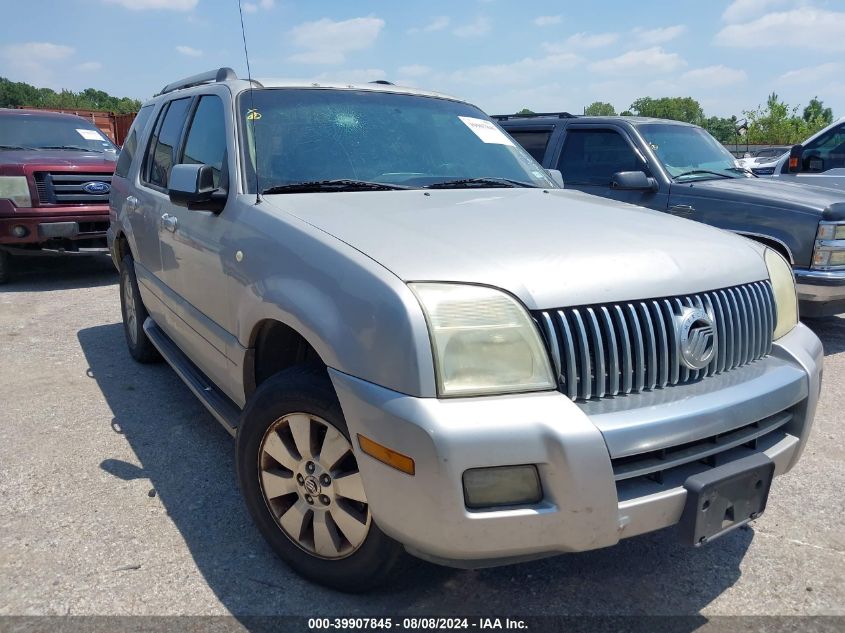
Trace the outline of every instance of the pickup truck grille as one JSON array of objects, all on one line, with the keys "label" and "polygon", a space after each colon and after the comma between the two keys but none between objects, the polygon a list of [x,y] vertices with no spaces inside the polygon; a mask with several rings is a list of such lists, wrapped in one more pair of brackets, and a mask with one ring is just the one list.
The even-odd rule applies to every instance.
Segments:
[{"label": "pickup truck grille", "polygon": [[48,172],[35,172],[36,186],[40,203],[45,204],[78,205],[108,204],[109,192],[101,193],[89,193],[82,188],[85,184],[91,182],[99,182],[111,185],[112,175],[105,173]]},{"label": "pickup truck grille", "polygon": [[[684,296],[540,311],[534,314],[552,357],[560,391],[574,400],[586,400],[639,392],[690,382],[745,365],[770,353],[776,313],[772,290],[769,280],[739,286]],[[716,332],[715,357],[703,370],[690,370],[679,359],[677,317],[686,307],[704,309],[713,321]]]}]

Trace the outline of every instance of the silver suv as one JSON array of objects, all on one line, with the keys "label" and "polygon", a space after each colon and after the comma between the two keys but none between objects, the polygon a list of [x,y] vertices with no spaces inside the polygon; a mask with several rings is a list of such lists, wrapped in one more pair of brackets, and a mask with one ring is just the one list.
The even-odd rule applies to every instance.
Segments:
[{"label": "silver suv", "polygon": [[253,521],[280,556],[304,576],[343,590],[363,590],[383,580],[403,550],[430,561],[461,567],[478,567],[610,546],[625,538],[678,524],[681,538],[698,546],[760,515],[773,477],[789,470],[797,461],[809,434],[820,387],[822,348],[816,336],[798,322],[792,270],[780,255],[743,238],[686,220],[557,187],[554,179],[478,108],[453,98],[385,84],[329,85],[244,81],[225,68],[171,84],[142,108],[123,149],[112,186],[110,248],[118,269],[127,345],[140,363],[163,357],[236,440],[237,476]]}]

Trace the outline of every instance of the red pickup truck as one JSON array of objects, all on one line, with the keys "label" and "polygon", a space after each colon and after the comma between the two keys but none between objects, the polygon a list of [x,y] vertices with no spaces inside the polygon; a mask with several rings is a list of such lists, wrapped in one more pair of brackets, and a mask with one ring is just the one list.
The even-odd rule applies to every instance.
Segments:
[{"label": "red pickup truck", "polygon": [[[107,253],[106,232],[109,226],[108,201],[118,148],[90,122],[77,116],[32,110],[0,109],[0,284],[8,281],[11,268],[11,255]],[[15,258],[16,265],[24,258]]]}]

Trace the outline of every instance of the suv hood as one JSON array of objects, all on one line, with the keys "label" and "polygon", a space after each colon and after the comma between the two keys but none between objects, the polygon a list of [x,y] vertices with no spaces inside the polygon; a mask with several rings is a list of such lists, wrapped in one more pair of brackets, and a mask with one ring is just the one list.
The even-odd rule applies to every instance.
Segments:
[{"label": "suv hood", "polygon": [[106,167],[113,168],[117,157],[117,153],[103,153],[68,150],[0,150],[0,165],[48,165],[52,167],[67,166],[92,167]]},{"label": "suv hood", "polygon": [[841,191],[824,187],[790,182],[769,178],[737,178],[708,180],[691,183],[675,183],[671,185],[673,193],[689,190],[686,194],[717,199],[729,199],[732,204],[744,202],[776,208],[796,210],[819,216],[834,203],[845,202],[845,194]]},{"label": "suv hood", "polygon": [[744,238],[688,220],[570,190],[510,189],[478,190],[452,190],[294,194],[266,196],[266,200],[277,209],[296,216],[364,253],[405,281],[453,281],[488,285],[505,289],[520,298],[530,310],[677,295],[725,287],[768,278],[760,248]]}]

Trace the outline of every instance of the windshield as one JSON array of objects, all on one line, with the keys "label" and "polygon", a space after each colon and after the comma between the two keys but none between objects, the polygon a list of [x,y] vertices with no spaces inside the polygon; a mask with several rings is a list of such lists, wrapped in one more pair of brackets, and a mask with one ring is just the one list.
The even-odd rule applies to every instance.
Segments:
[{"label": "windshield", "polygon": [[670,175],[677,180],[712,179],[723,177],[737,178],[747,176],[746,172],[738,167],[732,154],[713,137],[701,128],[669,124],[644,124],[638,126],[638,130]]},{"label": "windshield", "polygon": [[82,119],[77,118],[31,114],[0,115],[0,149],[64,149],[80,151],[93,151],[99,153],[108,153],[113,156],[117,151],[116,146],[100,131],[92,124]]},{"label": "windshield", "polygon": [[239,99],[240,125],[245,151],[246,181],[251,192],[255,192],[254,165],[258,162],[258,191],[286,189],[295,192],[303,192],[302,183],[331,184],[325,191],[348,190],[357,183],[360,190],[388,190],[392,188],[443,186],[510,186],[557,187],[533,158],[479,110],[469,105],[444,99],[371,91],[315,89],[266,89],[242,93]]}]

